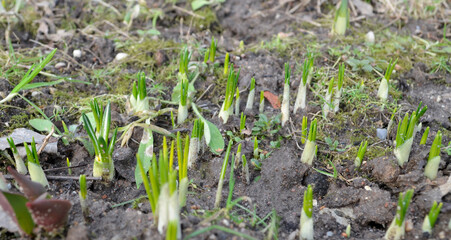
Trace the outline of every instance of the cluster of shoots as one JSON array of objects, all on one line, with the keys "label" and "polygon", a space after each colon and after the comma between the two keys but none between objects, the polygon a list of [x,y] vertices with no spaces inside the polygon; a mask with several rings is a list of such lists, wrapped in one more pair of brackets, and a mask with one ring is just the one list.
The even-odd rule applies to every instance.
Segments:
[{"label": "cluster of shoots", "polygon": [[232,108],[235,93],[236,93],[237,88],[237,84],[240,72],[240,70],[237,71],[239,72],[235,72],[233,68],[233,63],[230,68],[229,73],[227,79],[226,90],[225,95],[225,99],[219,113],[219,117],[223,120],[223,123],[227,123],[229,116],[233,114],[233,106]]},{"label": "cluster of shoots", "polygon": [[332,31],[333,34],[341,35],[345,35],[347,27],[349,23],[349,17],[348,0],[342,0],[338,10],[336,11]]},{"label": "cluster of shoots", "polygon": [[[213,36],[211,39],[211,42],[210,47],[206,52],[204,58],[204,63],[207,63],[207,61],[211,61],[209,62],[214,63],[216,54],[216,51],[217,43]],[[228,59],[227,60],[228,62]]]},{"label": "cluster of shoots", "polygon": [[358,153],[354,163],[355,163],[355,167],[358,168],[361,166],[364,156],[365,153],[368,145],[368,142],[366,141],[362,141],[358,150]]},{"label": "cluster of shoots", "polygon": [[[184,145],[182,145],[182,139],[180,135],[180,131],[179,133],[178,131],[176,141],[179,170],[179,199],[180,207],[184,207],[186,204],[186,197],[188,189],[188,184],[189,184],[187,172],[189,162],[190,146],[190,140],[188,134],[185,138]],[[172,167],[173,159],[173,151],[171,146],[171,157],[170,164]]]},{"label": "cluster of shoots", "polygon": [[426,144],[430,129],[429,125],[425,130],[421,139],[420,144],[420,145],[424,145]]},{"label": "cluster of shoots", "polygon": [[233,142],[233,140],[230,140],[228,145],[223,163],[221,170],[221,172],[218,184],[214,206],[214,207],[219,209],[222,198],[222,191],[225,177],[229,160],[231,149]]},{"label": "cluster of shoots", "polygon": [[189,108],[188,99],[188,90],[189,86],[188,73],[188,65],[191,58],[191,54],[186,47],[181,53],[180,56],[178,79],[180,87],[180,95],[178,112],[177,121],[178,124],[181,124],[185,121],[188,116],[188,106]]},{"label": "cluster of shoots", "polygon": [[149,110],[149,102],[147,98],[146,79],[145,73],[141,72],[140,71],[137,75],[137,81],[133,83],[132,91],[132,95],[131,95],[129,100],[131,109],[134,113],[144,112]]},{"label": "cluster of shoots", "polygon": [[254,102],[255,92],[255,79],[256,78],[252,77],[250,86],[249,93],[246,104],[245,111],[245,112],[250,111],[252,111]]},{"label": "cluster of shoots", "polygon": [[315,119],[311,122],[308,137],[301,158],[301,162],[305,163],[311,166],[313,162],[314,157],[316,156],[317,150],[316,138],[317,132],[317,120]]},{"label": "cluster of shoots", "polygon": [[17,171],[21,174],[25,175],[28,172],[24,162],[18,151],[14,142],[13,138],[7,138],[7,140],[10,146],[11,151],[12,151],[15,162],[15,166]]},{"label": "cluster of shoots", "polygon": [[428,215],[425,216],[422,227],[422,232],[425,233],[432,234],[432,230],[435,225],[437,219],[443,204],[443,203],[438,204],[436,203],[438,202],[434,201],[432,206]]},{"label": "cluster of shoots", "polygon": [[385,239],[390,240],[396,240],[403,239],[405,234],[405,219],[411,199],[413,195],[413,189],[410,189],[404,193],[400,193],[398,202],[397,211],[395,217],[392,222],[385,235]]},{"label": "cluster of shoots", "polygon": [[248,184],[250,183],[249,168],[247,161],[247,160],[244,154],[242,154],[242,145],[241,142],[238,146],[237,151],[235,156],[235,160],[234,169],[237,169],[241,163],[242,167],[241,170],[242,172],[242,176],[245,176],[246,183]]},{"label": "cluster of shoots", "polygon": [[328,89],[325,96],[324,100],[323,109],[323,117],[326,118],[327,118],[328,114],[333,106],[333,103],[331,102],[332,94],[333,96],[334,86],[334,78],[330,78],[332,79],[329,82]]},{"label": "cluster of shoots", "polygon": [[[194,122],[189,145],[189,152],[187,164],[188,164],[188,168],[191,168],[196,165],[197,159],[198,159],[198,155],[200,150],[204,132],[204,124],[202,120],[198,119],[197,118]],[[177,138],[177,142],[178,144],[178,140]],[[177,137],[179,138],[178,134]]]},{"label": "cluster of shoots", "polygon": [[87,192],[86,175],[82,174],[79,178],[80,191],[79,192],[79,198],[83,216],[85,220],[88,220],[89,218],[89,208],[87,202]]},{"label": "cluster of shoots", "polygon": [[335,93],[334,104],[334,111],[335,113],[338,112],[339,108],[340,101],[341,97],[343,84],[344,78],[344,73],[345,67],[344,63],[339,66],[338,80],[336,89]]},{"label": "cluster of shoots", "polygon": [[437,174],[441,158],[440,155],[440,151],[442,139],[442,135],[441,131],[438,131],[436,135],[430,150],[428,160],[425,168],[424,175],[430,179],[430,180],[434,180],[437,176]]},{"label": "cluster of shoots", "polygon": [[308,53],[307,56],[307,60],[306,58],[304,62],[303,69],[302,78],[299,86],[297,95],[293,111],[294,115],[300,107],[303,111],[306,107],[306,101],[307,91],[308,85],[309,85],[313,75],[313,67],[314,57],[312,53]]},{"label": "cluster of shoots", "polygon": [[303,205],[301,212],[300,223],[300,240],[312,240],[314,239],[313,218],[313,190],[311,185],[309,184],[307,188],[304,192]]},{"label": "cluster of shoots", "polygon": [[402,166],[408,161],[411,149],[413,143],[413,139],[420,126],[416,124],[418,124],[420,117],[424,114],[427,109],[427,106],[421,108],[422,103],[420,103],[416,111],[415,110],[409,118],[409,113],[406,113],[402,121],[399,122],[396,137],[396,146],[394,150],[394,153],[398,161],[399,166],[403,167]]},{"label": "cluster of shoots", "polygon": [[113,180],[115,172],[113,158],[112,160],[112,155],[117,134],[117,127],[115,130],[110,141],[109,142],[109,137],[111,121],[111,104],[108,102],[104,110],[95,98],[90,104],[93,114],[95,122],[95,130],[93,127],[89,119],[86,114],[83,114],[82,117],[84,123],[84,127],[88,135],[92,142],[94,149],[95,153],[95,157],[93,169],[93,177],[102,177],[102,179],[108,182]]},{"label": "cluster of shoots", "polygon": [[26,142],[24,144],[27,156],[28,164],[28,168],[30,175],[31,180],[39,183],[45,187],[49,186],[46,176],[41,166],[39,161],[39,157],[36,148],[36,144],[33,136],[31,144],[31,151]]},{"label": "cluster of shoots", "polygon": [[396,59],[394,62],[391,59],[388,65],[384,76],[381,80],[378,91],[378,97],[384,102],[387,100],[389,91],[389,81],[392,73],[396,65],[397,61]]},{"label": "cluster of shoots", "polygon": [[282,122],[281,120],[282,128],[288,120],[289,118],[289,113],[290,93],[290,77],[291,73],[289,64],[287,63],[285,63],[285,73],[284,84],[283,99],[281,108],[282,114]]}]

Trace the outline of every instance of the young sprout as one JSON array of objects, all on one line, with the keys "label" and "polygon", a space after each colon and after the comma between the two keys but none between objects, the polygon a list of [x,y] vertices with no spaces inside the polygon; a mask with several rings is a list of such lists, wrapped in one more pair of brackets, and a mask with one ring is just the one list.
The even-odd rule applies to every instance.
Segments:
[{"label": "young sprout", "polygon": [[[194,122],[189,145],[189,153],[187,163],[188,168],[192,169],[191,168],[196,165],[197,160],[199,151],[200,143],[201,138],[202,140],[203,134],[204,125],[203,123],[200,119],[196,119]],[[179,138],[179,131],[177,135]]]},{"label": "young sprout", "polygon": [[259,155],[258,142],[257,137],[254,137],[254,141],[253,154],[253,158],[255,159],[259,159]]},{"label": "young sprout", "polygon": [[341,35],[345,35],[346,29],[349,23],[349,17],[348,0],[342,0],[339,9],[336,11],[332,31],[333,34]]},{"label": "young sprout", "polygon": [[182,124],[186,119],[188,116],[188,94],[189,82],[187,77],[185,76],[187,75],[182,75],[180,85],[181,89],[180,94],[180,98],[178,111],[177,122],[178,124]]},{"label": "young sprout", "polygon": [[85,220],[89,219],[89,209],[87,203],[87,190],[86,179],[86,175],[82,174],[79,178],[80,191],[79,192],[79,198],[83,216]]},{"label": "young sprout", "polygon": [[331,102],[331,98],[333,94],[334,88],[333,90],[334,82],[334,78],[330,78],[332,79],[329,81],[328,89],[326,94],[324,100],[325,101],[323,105],[323,117],[326,118],[327,118],[328,113],[330,112],[331,106],[333,106],[333,103]]},{"label": "young sprout", "polygon": [[7,140],[10,146],[10,148],[13,154],[13,156],[15,160],[15,164],[16,170],[20,173],[24,175],[27,174],[27,169],[24,162],[22,158],[19,154],[15,144],[13,138],[7,138]]},{"label": "young sprout", "polygon": [[216,51],[217,43],[214,37],[212,35],[211,42],[211,43],[209,51],[210,55],[209,53],[209,59],[212,64],[215,60]]},{"label": "young sprout", "polygon": [[236,90],[235,99],[235,115],[238,116],[239,116],[240,110],[240,96],[239,89],[237,86]]},{"label": "young sprout", "polygon": [[149,102],[147,98],[146,79],[145,73],[141,72],[140,71],[137,75],[137,82],[134,82],[133,85],[132,90],[132,94],[129,99],[131,108],[134,113],[138,113],[140,112],[149,111],[150,110],[149,106]]},{"label": "young sprout", "polygon": [[360,167],[363,160],[364,155],[366,151],[368,143],[367,141],[362,141],[359,148],[357,156],[355,160],[355,167],[358,168]]},{"label": "young sprout", "polygon": [[422,139],[421,137],[420,145],[425,145],[427,141],[428,136],[430,128],[428,127],[427,127],[423,134]]},{"label": "young sprout", "polygon": [[204,64],[206,64],[208,62],[210,54],[210,49],[207,49],[207,50],[204,55]]},{"label": "young sprout", "polygon": [[291,73],[289,64],[287,63],[285,63],[285,78],[284,85],[283,98],[281,112],[282,110],[282,128],[288,120],[289,118],[289,112],[290,92],[290,77]]},{"label": "young sprout", "polygon": [[397,111],[397,108],[395,108],[392,113],[390,120],[387,127],[387,137],[390,133],[390,131],[393,124],[395,115]]},{"label": "young sprout", "polygon": [[264,111],[264,91],[261,91],[260,93],[259,108],[259,113],[263,113]]},{"label": "young sprout", "polygon": [[242,144],[240,143],[237,148],[237,151],[235,155],[234,161],[235,165],[234,163],[233,169],[237,169],[240,163],[241,163],[242,157],[241,150],[242,152]]},{"label": "young sprout", "polygon": [[39,183],[45,187],[50,185],[49,184],[46,177],[44,172],[40,164],[38,155],[36,149],[36,144],[33,136],[31,146],[31,151],[26,142],[24,144],[27,156],[28,162],[28,172],[29,170],[31,180]]},{"label": "young sprout", "polygon": [[303,152],[301,158],[301,162],[305,163],[311,166],[317,151],[316,139],[317,131],[317,120],[315,119],[311,122],[310,126],[308,138]]},{"label": "young sprout", "polygon": [[351,226],[352,225],[348,224],[345,232],[346,233],[346,237],[349,238],[351,237]]},{"label": "young sprout", "polygon": [[176,181],[177,177],[177,173],[175,171],[169,173],[168,177],[169,189],[169,195],[168,210],[167,208],[168,214],[168,225],[166,233],[166,239],[169,240],[181,239],[180,213],[179,204],[178,192],[176,187],[177,183]]},{"label": "young sprout", "polygon": [[[179,203],[180,207],[184,207],[186,204],[186,197],[188,190],[189,180],[187,175],[188,163],[189,148],[190,144],[189,137],[188,134],[185,138],[183,153],[181,154],[181,158],[178,158],[179,170]],[[180,156],[179,151],[181,151],[182,147],[180,142],[182,142],[178,134],[177,145],[177,152],[178,156]]]},{"label": "young sprout", "polygon": [[89,119],[86,114],[82,115],[83,120],[85,129],[88,135],[91,140],[94,147],[95,155],[93,170],[93,177],[102,177],[104,181],[109,181],[113,180],[115,172],[113,158],[112,160],[112,155],[117,134],[117,128],[116,128],[110,141],[108,141],[111,121],[111,106],[109,102],[103,110],[95,98],[91,103],[91,108],[93,112],[94,117],[96,126],[95,132]]},{"label": "young sprout", "polygon": [[430,150],[428,161],[425,168],[424,175],[430,179],[430,180],[434,180],[437,176],[437,173],[439,165],[441,159],[440,154],[440,150],[442,138],[442,134],[439,130],[436,135]]},{"label": "young sprout", "polygon": [[438,202],[434,201],[432,206],[428,215],[425,216],[422,227],[422,232],[425,233],[432,234],[432,230],[435,225],[437,219],[441,209],[443,203],[438,204],[436,203]]},{"label": "young sprout", "polygon": [[68,169],[68,175],[72,175],[71,162],[70,164],[69,158],[66,158],[66,162]]},{"label": "young sprout", "polygon": [[159,174],[158,172],[159,180],[160,192],[157,205],[158,215],[158,231],[162,234],[167,226],[169,221],[168,213],[170,206],[169,200],[170,201],[169,176],[169,167],[168,160],[167,156],[165,157],[162,150],[160,150],[158,165],[159,169]]},{"label": "young sprout", "polygon": [[223,163],[222,167],[219,181],[216,196],[214,207],[219,209],[222,198],[222,190],[226,172],[228,163],[233,140],[230,140],[228,145]]},{"label": "young sprout", "polygon": [[240,134],[243,134],[243,130],[245,130],[246,118],[246,114],[245,116],[243,112],[241,113],[240,122]]},{"label": "young sprout", "polygon": [[339,108],[340,101],[342,92],[342,88],[344,79],[344,72],[345,68],[344,63],[339,66],[338,80],[336,89],[335,93],[334,104],[334,111],[335,113],[338,112]]},{"label": "young sprout", "polygon": [[171,123],[173,128],[175,128],[176,124],[175,126],[175,120],[174,115],[172,110],[170,113]]},{"label": "young sprout", "polygon": [[404,193],[400,193],[398,202],[397,211],[395,217],[392,222],[385,235],[385,239],[390,240],[398,240],[403,238],[405,234],[405,217],[407,213],[410,202],[413,195],[413,189],[410,189]]},{"label": "young sprout", "polygon": [[309,184],[307,188],[304,192],[303,205],[301,212],[300,223],[300,240],[313,240],[314,235],[313,220],[313,190],[311,185]]},{"label": "young sprout", "polygon": [[293,113],[296,114],[298,108],[305,109],[306,105],[306,99],[307,89],[313,73],[313,63],[314,59],[313,54],[309,53],[307,55],[307,60],[306,58],[304,62],[303,69],[302,78],[299,86],[297,95],[294,108]]},{"label": "young sprout", "polygon": [[[141,141],[139,144],[137,155],[139,155],[144,169],[144,172],[147,173],[151,167],[151,163],[153,155],[154,143],[154,139],[152,131],[150,128],[145,128],[144,127],[142,136]],[[137,163],[135,170],[135,180],[137,189],[139,189],[141,184],[143,183],[143,176],[145,177],[146,176],[141,174],[141,172]],[[150,123],[150,120],[146,120],[146,124]]]},{"label": "young sprout", "polygon": [[303,116],[301,128],[302,128],[301,131],[301,143],[304,144],[305,144],[307,138],[307,134],[308,126],[307,127],[308,122],[307,122],[308,120],[306,116]]},{"label": "young sprout", "polygon": [[250,180],[249,167],[248,162],[244,154],[242,156],[242,175],[245,176],[246,182],[248,184],[250,184]]},{"label": "young sprout", "polygon": [[229,68],[229,61],[230,61],[229,59],[230,57],[228,52],[227,52],[225,57],[224,66],[224,76],[226,76],[228,72]]},{"label": "young sprout", "polygon": [[233,69],[233,65],[231,65],[231,67],[227,80],[225,98],[223,104],[219,113],[219,117],[222,119],[224,124],[228,122],[229,115],[233,113],[233,109],[232,105],[234,96],[236,91],[238,78],[239,78],[240,70],[239,71],[235,73]]},{"label": "young sprout", "polygon": [[389,81],[394,68],[397,62],[397,60],[394,61],[394,63],[391,59],[388,65],[385,74],[385,75],[381,80],[378,91],[378,97],[384,102],[387,100],[389,91]]},{"label": "young sprout", "polygon": [[421,108],[422,103],[420,103],[417,111],[414,111],[410,117],[407,112],[405,116],[402,121],[399,122],[396,137],[396,143],[395,141],[396,146],[394,150],[394,153],[398,161],[398,163],[401,167],[408,161],[410,153],[411,148],[413,143],[413,139],[415,135],[419,128],[417,125],[420,117],[424,114],[428,107]]},{"label": "young sprout", "polygon": [[249,93],[246,104],[245,111],[252,111],[254,102],[255,92],[255,79],[253,76],[251,79],[251,83]]},{"label": "young sprout", "polygon": [[[156,158],[154,153],[153,156],[152,163],[152,167],[149,171],[149,178],[147,176],[144,170],[142,162],[140,158],[139,154],[136,155],[137,160],[137,164],[140,171],[143,177],[143,184],[145,188],[151,208],[155,222],[159,221],[158,220],[158,213],[157,206],[159,197],[159,193],[160,189],[159,186],[159,182],[157,178],[158,172],[158,168]],[[149,180],[150,178],[150,183],[149,185]]]}]

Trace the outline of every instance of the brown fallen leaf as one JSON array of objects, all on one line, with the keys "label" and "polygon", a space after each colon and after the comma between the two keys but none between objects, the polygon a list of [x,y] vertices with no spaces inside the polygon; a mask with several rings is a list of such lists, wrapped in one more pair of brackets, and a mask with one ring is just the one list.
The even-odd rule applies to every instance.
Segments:
[{"label": "brown fallen leaf", "polygon": [[265,91],[264,93],[264,97],[268,100],[274,109],[280,109],[281,105],[279,98],[279,97],[268,91]]}]

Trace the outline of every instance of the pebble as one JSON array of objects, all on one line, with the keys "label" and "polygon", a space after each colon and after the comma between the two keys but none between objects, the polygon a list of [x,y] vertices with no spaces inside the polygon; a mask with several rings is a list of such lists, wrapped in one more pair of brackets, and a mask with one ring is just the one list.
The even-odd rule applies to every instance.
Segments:
[{"label": "pebble", "polygon": [[374,32],[371,31],[369,32],[365,35],[366,42],[373,44],[375,41],[375,37]]},{"label": "pebble", "polygon": [[383,129],[379,128],[377,130],[377,137],[382,140],[385,140],[387,136],[387,129]]},{"label": "pebble", "polygon": [[66,65],[66,63],[64,62],[59,62],[55,64],[55,68],[58,69],[64,68]]},{"label": "pebble", "polygon": [[223,222],[224,225],[228,227],[230,224],[228,220],[224,219]]},{"label": "pebble", "polygon": [[329,231],[326,233],[327,238],[328,237],[332,237],[333,236],[333,232]]},{"label": "pebble", "polygon": [[124,53],[119,53],[115,56],[115,60],[118,61],[120,61],[126,58],[127,56],[128,58],[128,54]]},{"label": "pebble", "polygon": [[73,52],[73,57],[75,58],[79,58],[83,55],[82,54],[81,50],[77,49],[76,48]]},{"label": "pebble", "polygon": [[445,233],[446,232],[442,231],[440,233],[439,231],[438,237],[439,235],[439,239],[445,239],[446,237]]},{"label": "pebble", "polygon": [[411,219],[409,219],[405,221],[405,231],[408,232],[412,231],[413,229],[413,223]]}]

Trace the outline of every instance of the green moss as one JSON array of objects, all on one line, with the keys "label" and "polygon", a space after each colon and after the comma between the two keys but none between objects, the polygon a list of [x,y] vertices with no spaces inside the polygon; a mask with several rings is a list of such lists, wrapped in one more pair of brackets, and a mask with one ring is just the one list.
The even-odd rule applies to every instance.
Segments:
[{"label": "green moss", "polygon": [[6,129],[9,131],[13,131],[14,129],[21,128],[29,127],[29,123],[28,122],[31,118],[32,115],[31,115],[27,113],[20,113],[22,114],[13,115],[10,119],[9,124],[9,128]]},{"label": "green moss", "polygon": [[205,19],[203,19],[189,15],[186,20],[187,24],[192,22],[194,27],[198,30],[200,31],[211,28],[213,24],[217,23],[218,21],[216,14],[210,7],[204,7],[194,12],[196,14],[201,16]]}]

